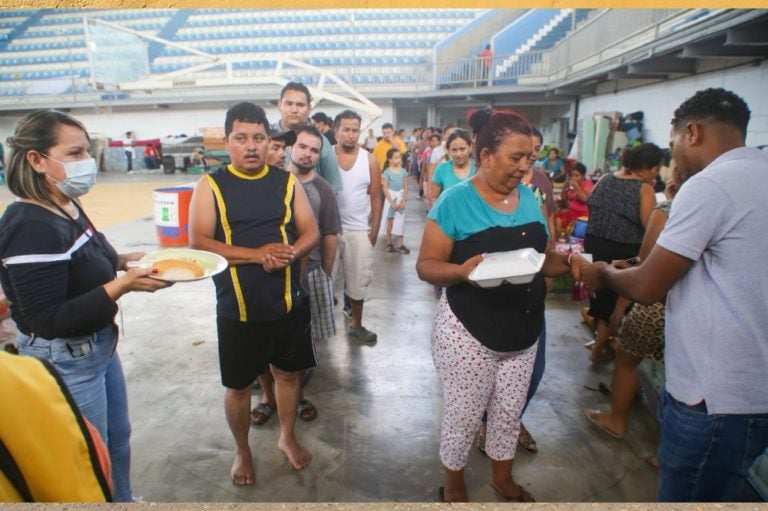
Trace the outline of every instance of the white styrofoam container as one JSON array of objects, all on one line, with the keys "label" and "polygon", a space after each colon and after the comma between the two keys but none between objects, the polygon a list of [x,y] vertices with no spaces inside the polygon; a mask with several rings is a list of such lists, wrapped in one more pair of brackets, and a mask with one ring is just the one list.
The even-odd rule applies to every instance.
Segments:
[{"label": "white styrofoam container", "polygon": [[505,282],[513,284],[525,284],[531,282],[535,276],[541,270],[546,256],[531,248],[526,248],[507,252],[498,252],[486,254],[484,260],[469,274],[469,279],[475,282],[480,286],[485,288],[496,287]]}]

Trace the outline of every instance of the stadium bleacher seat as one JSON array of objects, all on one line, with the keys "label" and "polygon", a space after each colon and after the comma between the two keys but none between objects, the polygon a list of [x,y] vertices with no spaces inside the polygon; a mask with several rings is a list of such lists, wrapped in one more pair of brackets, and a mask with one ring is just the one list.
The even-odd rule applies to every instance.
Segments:
[{"label": "stadium bleacher seat", "polygon": [[[443,37],[472,20],[480,11],[470,9],[426,10],[379,9],[352,11],[339,9],[320,11],[287,11],[209,9],[189,9],[177,27],[170,23],[179,11],[175,9],[120,10],[76,9],[41,11],[32,9],[0,11],[0,28],[17,27],[19,19],[38,18],[4,42],[0,34],[0,44],[6,44],[1,81],[57,78],[74,75],[79,78],[89,77],[89,69],[82,64],[87,60],[82,20],[85,13],[104,20],[185,44],[217,56],[241,58],[263,54],[300,59],[324,68],[344,68],[360,74],[344,75],[362,84],[385,83],[402,79],[402,68],[420,65],[432,59],[433,48]],[[149,69],[152,74],[164,74],[200,61],[190,53],[179,48],[159,46],[151,57]],[[276,65],[274,58],[267,62],[257,57],[232,66],[237,71],[248,72]],[[23,52],[38,52],[44,55],[15,57]],[[314,75],[300,75],[302,80],[313,83]],[[437,22],[423,23],[437,17],[444,18]],[[386,69],[397,67],[392,73]]]}]

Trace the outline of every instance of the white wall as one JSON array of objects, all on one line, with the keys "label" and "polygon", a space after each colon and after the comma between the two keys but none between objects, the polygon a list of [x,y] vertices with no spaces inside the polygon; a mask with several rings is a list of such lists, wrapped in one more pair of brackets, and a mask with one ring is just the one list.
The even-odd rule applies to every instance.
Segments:
[{"label": "white wall", "polygon": [[[91,110],[82,112],[72,112],[72,115],[82,122],[91,133],[104,135],[115,140],[123,140],[125,131],[133,131],[136,139],[162,138],[171,135],[185,134],[189,136],[200,136],[199,128],[224,127],[226,108],[204,108],[190,105],[189,107],[180,107],[174,106],[169,109],[149,109],[142,111],[96,113]],[[22,115],[9,115],[3,114],[0,118],[0,140],[4,142],[6,138],[12,135],[16,125]],[[378,136],[381,132],[381,125],[387,122],[392,122],[392,103],[381,105],[384,111],[382,116],[371,125]],[[313,111],[317,112],[322,111],[333,118],[346,107],[328,102],[320,102]],[[280,117],[276,106],[266,106],[265,110],[269,123],[276,123]]]},{"label": "white wall", "polygon": [[89,132],[103,134],[112,139],[122,139],[125,131],[133,131],[135,139],[162,138],[171,135],[177,135],[183,133],[189,136],[200,136],[199,128],[216,127],[223,127],[225,118],[225,111],[220,109],[188,108],[177,109],[159,109],[140,112],[96,113],[73,113],[86,127]]},{"label": "white wall", "polygon": [[[180,109],[153,109],[144,111],[128,112],[95,113],[91,111],[85,112],[72,112],[72,115],[82,122],[90,133],[100,134],[116,140],[123,140],[125,131],[133,131],[136,139],[162,138],[169,135],[175,135],[183,133],[189,136],[200,136],[199,129],[206,127],[223,127],[225,118],[225,110],[188,107]],[[18,121],[23,115],[8,116],[4,114],[0,120],[0,136],[3,141],[12,134]],[[267,114],[270,121],[278,119],[276,109],[272,108],[272,114],[267,109]]]},{"label": "white wall", "polygon": [[[410,135],[415,127],[423,127],[427,125],[427,106],[422,103],[415,103],[411,106],[405,108],[402,103],[397,106],[397,116],[396,129],[406,129],[407,133]],[[380,135],[380,130],[375,134]]]},{"label": "white wall", "polygon": [[561,133],[559,129],[560,119],[566,119],[571,117],[571,105],[546,105],[541,108],[539,120],[534,123],[542,133],[544,144],[554,144],[560,148],[567,149],[567,133]]},{"label": "white wall", "polygon": [[768,102],[764,99],[768,88],[768,61],[763,61],[760,66],[746,66],[674,80],[635,89],[583,99],[580,104],[579,113],[580,118],[600,112],[617,111],[627,114],[636,111],[644,111],[644,133],[646,140],[667,148],[669,140],[670,122],[674,111],[680,104],[699,90],[720,87],[730,90],[742,97],[747,103],[751,111],[751,118],[745,144],[754,146],[768,143]]}]

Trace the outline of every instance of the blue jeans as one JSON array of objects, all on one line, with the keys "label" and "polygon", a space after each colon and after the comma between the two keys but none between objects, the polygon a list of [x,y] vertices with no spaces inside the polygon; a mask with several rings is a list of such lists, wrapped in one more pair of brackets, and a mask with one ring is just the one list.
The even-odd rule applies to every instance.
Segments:
[{"label": "blue jeans", "polygon": [[676,400],[662,388],[660,399],[661,437],[658,454],[660,469],[658,502],[728,502],[761,501],[760,497],[748,481],[748,470],[756,458],[768,445],[768,414],[742,415],[708,415],[705,402],[691,406]]},{"label": "blue jeans", "polygon": [[127,150],[123,151],[125,152],[127,163],[127,167],[126,171],[131,171],[133,170],[133,166],[132,162],[133,158],[133,151],[131,150]]},{"label": "blue jeans", "polygon": [[111,326],[88,336],[49,340],[27,336],[20,333],[17,340],[20,354],[47,360],[52,363],[66,384],[81,413],[97,428],[108,448],[111,460],[114,497],[115,502],[130,502],[133,498],[130,480],[130,440],[131,428],[129,420],[125,379],[116,349],[117,341],[117,327]]}]

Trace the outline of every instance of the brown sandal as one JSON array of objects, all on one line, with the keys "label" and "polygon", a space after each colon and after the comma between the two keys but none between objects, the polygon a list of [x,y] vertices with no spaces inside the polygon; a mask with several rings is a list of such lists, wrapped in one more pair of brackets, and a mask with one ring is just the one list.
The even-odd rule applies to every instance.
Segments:
[{"label": "brown sandal", "polygon": [[484,424],[478,431],[477,436],[477,448],[481,453],[486,454],[485,447],[487,430]]},{"label": "brown sandal", "polygon": [[521,427],[520,432],[518,438],[518,445],[522,447],[526,451],[532,453],[537,453],[538,449],[536,441],[521,422]]}]

